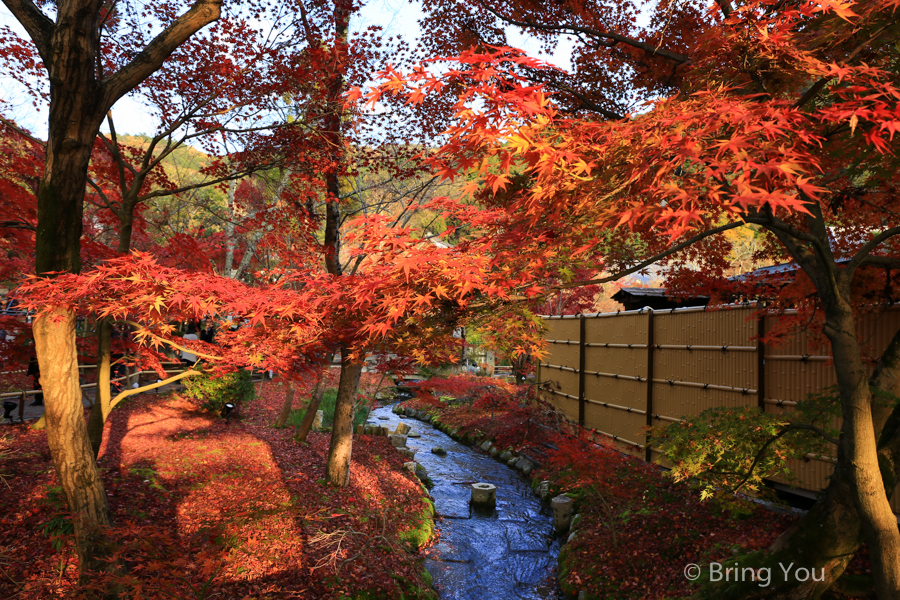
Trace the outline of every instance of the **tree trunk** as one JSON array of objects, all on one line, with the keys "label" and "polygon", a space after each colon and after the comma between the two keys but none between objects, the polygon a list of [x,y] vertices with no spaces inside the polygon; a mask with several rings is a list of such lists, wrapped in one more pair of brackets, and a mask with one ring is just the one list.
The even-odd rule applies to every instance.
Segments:
[{"label": "tree trunk", "polygon": [[[29,2],[5,3],[28,33],[38,50],[48,74],[49,87],[48,135],[43,172],[38,191],[38,221],[36,229],[35,270],[40,275],[57,272],[79,273],[84,195],[91,152],[103,118],[115,102],[158,69],[164,60],[193,33],[219,17],[221,5],[215,0],[200,0],[159,34],[145,50],[113,75],[103,73],[100,27],[104,11],[99,1],[76,0],[58,3],[52,20]],[[34,334],[46,405],[47,436],[57,473],[74,519],[80,580],[92,569],[115,569],[113,562],[101,560],[110,550],[102,544],[103,529],[112,523],[111,512],[93,456],[84,418],[75,344],[75,314],[67,308],[55,308],[35,319]]]},{"label": "tree trunk", "polygon": [[77,364],[77,351],[75,337],[75,314],[66,309],[56,309],[36,319],[33,329],[37,351],[41,362],[41,377],[45,398],[48,441],[59,481],[64,491],[73,519],[79,564],[80,580],[84,581],[86,573],[91,570],[108,570],[111,563],[105,560],[111,555],[111,549],[104,541],[104,529],[112,525],[111,513],[107,498],[88,438],[82,403]]},{"label": "tree trunk", "polygon": [[110,387],[111,341],[112,324],[110,318],[103,318],[98,323],[97,334],[98,338],[97,377],[95,399],[90,414],[88,426],[88,433],[95,460],[97,458],[102,441],[105,422],[110,410],[109,406],[111,398]]},{"label": "tree trunk", "polygon": [[236,246],[235,235],[235,221],[237,217],[234,208],[234,200],[236,187],[237,183],[236,180],[230,180],[227,196],[227,205],[226,220],[224,224],[224,229],[226,245],[226,249],[222,276],[229,278],[233,278],[233,270],[234,254]]},{"label": "tree trunk", "polygon": [[330,484],[341,487],[349,486],[350,474],[350,465],[352,445],[352,431],[353,411],[357,400],[359,385],[363,367],[362,363],[349,362],[346,349],[342,353],[343,357],[341,369],[341,374],[335,408],[331,440],[326,468],[326,481]]},{"label": "tree trunk", "polygon": [[[79,558],[79,581],[85,583],[88,571],[115,568],[107,559],[111,551],[104,539],[104,529],[112,525],[112,515],[96,463],[83,413],[82,394],[79,383],[75,339],[75,314],[68,310],[58,309],[35,320],[34,333],[45,398],[48,441],[60,484],[64,491],[73,518],[76,550]],[[38,223],[36,233],[36,271],[40,274],[63,271],[80,272],[80,239],[82,232],[83,201],[91,149],[102,118],[97,109],[100,102],[100,91],[93,75],[92,52],[88,52],[79,60],[71,60],[51,71],[57,82],[52,78],[46,162],[38,193]],[[92,30],[91,24],[79,22],[85,15],[67,15],[66,27],[57,27],[54,43],[67,47],[69,56],[76,54],[72,49],[80,46],[78,26]]]},{"label": "tree trunk", "polygon": [[292,410],[294,394],[295,393],[293,383],[288,379],[284,403],[280,413],[276,420],[274,427],[277,429],[281,429],[285,427],[288,419]]},{"label": "tree trunk", "polygon": [[[820,581],[783,581],[779,578],[773,580],[770,586],[761,589],[757,582],[749,581],[709,586],[703,591],[708,598],[725,599],[774,598],[796,600],[816,600],[834,586],[862,544],[863,534],[859,515],[853,501],[853,488],[846,470],[842,450],[838,448],[838,462],[824,494],[806,515],[784,532],[767,551],[739,559],[742,565],[771,568],[771,573],[782,573],[778,564],[788,565],[792,563],[808,568],[814,568]],[[879,456],[886,494],[891,495],[900,476],[900,409],[893,409],[882,401],[873,403],[874,432],[879,439]],[[884,353],[869,382],[870,386],[893,397],[900,397],[900,332],[898,332]]]},{"label": "tree trunk", "polygon": [[305,442],[314,420],[316,411],[318,411],[320,405],[326,389],[326,375],[327,371],[324,371],[320,374],[311,396],[310,401],[303,420],[297,429],[294,439],[298,442]]},{"label": "tree trunk", "polygon": [[826,320],[824,330],[831,343],[842,408],[843,422],[840,443],[843,456],[839,453],[839,465],[846,470],[851,487],[853,500],[859,514],[863,532],[869,548],[872,570],[879,598],[886,599],[900,598],[900,532],[886,493],[879,463],[877,442],[872,409],[872,396],[858,341],[855,321],[850,303],[844,299],[850,296],[849,290],[840,285],[842,295],[824,299]]}]

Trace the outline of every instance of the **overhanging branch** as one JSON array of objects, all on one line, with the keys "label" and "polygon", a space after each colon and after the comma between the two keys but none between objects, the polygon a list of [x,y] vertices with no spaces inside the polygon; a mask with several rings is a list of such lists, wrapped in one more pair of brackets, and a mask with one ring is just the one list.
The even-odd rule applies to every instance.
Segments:
[{"label": "overhanging branch", "polygon": [[742,221],[728,224],[705,231],[690,238],[652,257],[641,262],[634,266],[604,277],[594,279],[575,282],[552,287],[549,291],[554,291],[610,282],[641,270],[648,267],[662,259],[671,255],[708,237],[736,228],[746,225],[748,223]]},{"label": "overhanging branch", "polygon": [[173,383],[185,378],[201,375],[202,371],[188,370],[169,378],[137,388],[126,390],[120,393],[110,402],[109,412],[120,402],[130,396],[145,392],[154,389]]}]

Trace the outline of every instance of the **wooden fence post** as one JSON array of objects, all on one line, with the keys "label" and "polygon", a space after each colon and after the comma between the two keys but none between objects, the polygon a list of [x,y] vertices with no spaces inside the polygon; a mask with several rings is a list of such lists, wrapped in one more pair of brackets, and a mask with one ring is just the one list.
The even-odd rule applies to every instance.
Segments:
[{"label": "wooden fence post", "polygon": [[[653,361],[654,331],[654,313],[652,309],[648,309],[647,342],[647,369],[646,412],[646,426],[651,428],[653,421],[653,380],[654,376]],[[645,459],[648,463],[652,461],[652,452],[649,428],[645,440]]]},{"label": "wooden fence post", "polygon": [[580,313],[579,318],[579,425],[585,427],[585,380],[586,358],[586,321],[584,315]]},{"label": "wooden fence post", "polygon": [[[758,406],[761,412],[765,412],[765,390],[766,386],[765,377],[765,345],[762,338],[765,334],[765,311],[759,314],[758,323],[757,359],[758,379],[757,386]],[[763,303],[758,303],[758,308],[764,308]]]}]

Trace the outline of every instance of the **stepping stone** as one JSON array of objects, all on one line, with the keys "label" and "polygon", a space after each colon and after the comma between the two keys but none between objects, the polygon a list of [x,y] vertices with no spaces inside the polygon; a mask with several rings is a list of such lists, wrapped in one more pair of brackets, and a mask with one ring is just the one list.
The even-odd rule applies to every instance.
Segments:
[{"label": "stepping stone", "polygon": [[378,419],[384,421],[390,420],[389,419],[389,417],[385,416],[379,416]]},{"label": "stepping stone", "polygon": [[407,434],[409,438],[420,438],[421,436],[420,432],[418,430],[412,429]]},{"label": "stepping stone", "polygon": [[447,451],[441,447],[437,446],[439,447],[433,447],[431,450],[432,453],[439,456],[445,456],[447,455]]}]

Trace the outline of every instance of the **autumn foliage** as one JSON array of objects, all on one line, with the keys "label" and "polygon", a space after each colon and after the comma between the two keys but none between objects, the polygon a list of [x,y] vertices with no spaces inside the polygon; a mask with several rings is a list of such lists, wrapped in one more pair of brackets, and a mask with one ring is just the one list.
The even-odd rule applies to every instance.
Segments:
[{"label": "autumn foliage", "polygon": [[[292,442],[290,431],[269,428],[282,400],[281,386],[272,384],[243,411],[243,419],[229,423],[201,412],[180,397],[150,394],[136,397],[111,415],[99,461],[118,525],[109,535],[118,557],[130,567],[115,580],[129,598],[205,597],[223,593],[231,597],[290,594],[330,599],[369,591],[387,599],[422,586],[419,565],[407,549],[405,533],[420,526],[424,503],[420,484],[402,468],[402,459],[383,438],[359,438],[351,487],[341,490],[322,485],[328,435],[312,432],[307,447]],[[49,451],[44,432],[15,428],[2,436],[3,475],[16,486],[0,496],[0,563],[6,576],[0,586],[3,597],[40,598],[76,593],[77,563],[66,527],[68,517],[53,474],[45,469]],[[102,590],[107,581],[98,576],[89,587]],[[298,391],[298,398],[309,392],[309,384]],[[364,381],[365,386],[375,385],[374,376]]]}]

